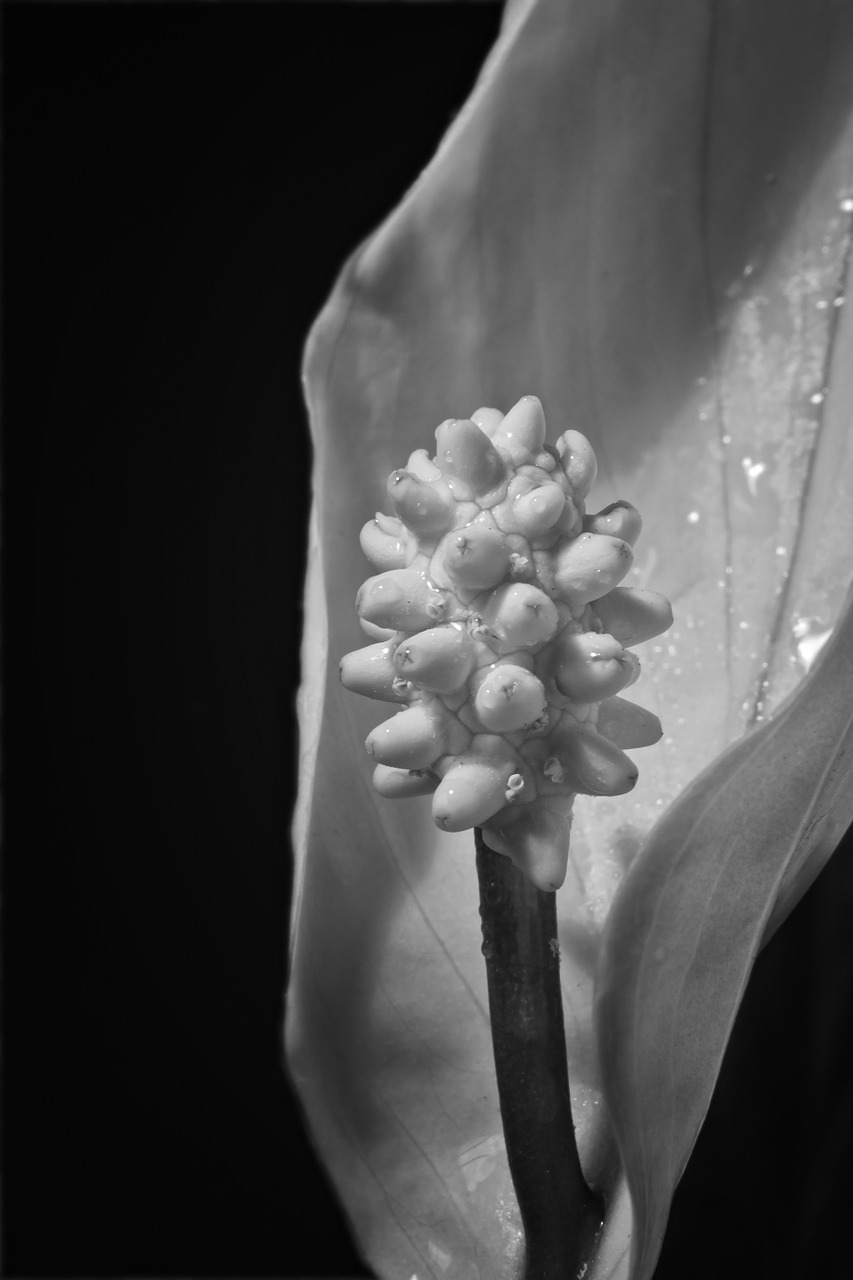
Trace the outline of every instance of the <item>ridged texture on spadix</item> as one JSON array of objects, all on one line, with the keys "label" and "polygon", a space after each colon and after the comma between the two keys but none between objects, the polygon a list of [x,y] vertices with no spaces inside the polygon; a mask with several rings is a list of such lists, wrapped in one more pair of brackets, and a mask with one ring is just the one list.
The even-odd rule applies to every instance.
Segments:
[{"label": "ridged texture on spadix", "polygon": [[621,501],[587,515],[584,501],[596,477],[596,456],[587,438],[571,428],[546,446],[543,408],[536,396],[525,396],[506,414],[483,406],[468,419],[448,419],[436,430],[436,455],[417,449],[387,483],[396,515],[377,514],[361,531],[362,548],[377,573],[358,592],[357,608],[362,626],[376,642],[343,657],[340,677],[347,688],[404,707],[371,731],[365,744],[375,763],[373,785],[386,798],[431,795],[434,822],[448,832],[479,825],[489,846],[512,859],[542,890],[555,890],[565,878],[573,797],[577,793],[616,796],[632,789],[638,770],[622,748],[650,745],[662,735],[657,717],[616,694],[638,678],[639,662],[626,648],[665,631],[673,619],[668,601],[653,592],[618,586],[632,565],[632,548],[643,523],[635,507]]}]

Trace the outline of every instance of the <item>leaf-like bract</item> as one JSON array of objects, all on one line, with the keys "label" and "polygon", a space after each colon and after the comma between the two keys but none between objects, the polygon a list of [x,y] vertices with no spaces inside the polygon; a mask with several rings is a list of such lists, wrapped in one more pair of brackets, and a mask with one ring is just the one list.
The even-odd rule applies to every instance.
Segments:
[{"label": "leaf-like bract", "polygon": [[670,1202],[708,1107],[720,1063],[753,960],[768,930],[779,924],[830,855],[853,816],[853,700],[853,594],[843,618],[810,675],[775,717],[732,746],[687,789],[655,828],[625,882],[608,919],[598,971],[597,1022],[605,1094],[629,1180],[635,1216],[632,1277],[650,1280],[659,1250]]},{"label": "leaf-like bract", "polygon": [[[582,1161],[610,1201],[602,1248],[587,1280],[627,1275],[631,1216],[620,1159],[605,1114],[592,1012],[594,972],[611,900],[649,829],[690,782],[748,728],[758,729],[736,749],[779,761],[781,793],[796,785],[793,719],[766,720],[800,682],[815,651],[835,623],[851,571],[853,464],[849,427],[853,385],[850,308],[843,307],[853,201],[849,66],[853,12],[828,0],[753,0],[522,0],[511,7],[480,82],[428,168],[391,217],[347,265],[309,340],[305,378],[315,444],[315,498],[301,707],[303,750],[288,1040],[291,1064],[321,1152],[347,1206],[368,1259],[382,1277],[502,1278],[513,1275],[520,1237],[495,1096],[471,836],[438,833],[423,799],[389,803],[374,795],[362,739],[386,712],[339,690],[337,660],[363,642],[351,600],[365,573],[357,530],[384,502],[384,479],[446,419],[539,394],[553,435],[572,427],[590,437],[601,467],[589,510],[623,497],[640,508],[646,520],[630,585],[650,586],[672,600],[676,625],[663,639],[640,645],[644,701],[663,721],[664,740],[639,754],[640,782],[630,797],[577,802],[569,874],[558,900],[569,1065]],[[778,875],[755,906],[733,987],[711,992],[717,1038],[698,1071],[690,1129],[667,1128],[665,1163],[653,1178],[642,1162],[648,1149],[622,1073],[608,1061],[610,1096],[634,1193],[640,1268],[651,1258],[714,1077],[745,974],[779,887]],[[618,913],[609,940],[608,974],[624,972],[623,946],[643,946]],[[663,996],[648,982],[630,1015],[654,1026]],[[623,1018],[619,983],[607,982],[602,1006],[609,1022]],[[632,886],[656,875],[656,843],[640,861]]]}]

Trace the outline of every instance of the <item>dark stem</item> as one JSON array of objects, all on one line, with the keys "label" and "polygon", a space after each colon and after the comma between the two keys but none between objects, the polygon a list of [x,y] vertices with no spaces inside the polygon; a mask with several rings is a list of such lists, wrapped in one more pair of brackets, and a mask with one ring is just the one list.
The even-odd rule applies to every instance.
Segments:
[{"label": "dark stem", "polygon": [[538,890],[507,858],[488,849],[478,828],[475,832],[483,938],[498,1093],[509,1164],[525,1233],[525,1280],[574,1280],[590,1257],[603,1216],[603,1205],[584,1180],[578,1154],[571,1108],[559,965],[555,893]]}]

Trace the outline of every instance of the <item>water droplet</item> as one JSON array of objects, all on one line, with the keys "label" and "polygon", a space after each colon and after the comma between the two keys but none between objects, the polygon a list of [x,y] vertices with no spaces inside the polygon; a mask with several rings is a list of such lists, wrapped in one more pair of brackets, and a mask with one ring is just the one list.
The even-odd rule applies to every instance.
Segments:
[{"label": "water droplet", "polygon": [[823,310],[827,309],[829,304],[827,300],[822,300],[818,301],[815,305],[817,310]]},{"label": "water droplet", "polygon": [[741,621],[739,624],[739,630],[747,630],[749,627],[749,623],[745,621]]},{"label": "water droplet", "polygon": [[848,196],[841,199],[839,206],[842,212],[849,213],[853,213],[853,198]]},{"label": "water droplet", "polygon": [[728,434],[724,434],[721,439],[723,445],[730,445],[732,437]]},{"label": "water droplet", "polygon": [[815,405],[818,405],[822,403],[825,397],[825,393],[822,391],[814,393],[810,396],[810,402]]},{"label": "water droplet", "polygon": [[699,522],[700,518],[700,513],[697,511],[692,511],[687,514],[687,519],[688,523],[695,524]]},{"label": "water droplet", "polygon": [[796,617],[792,629],[796,644],[797,653],[803,668],[807,672],[832,633],[832,628],[824,625],[818,618],[810,617]]},{"label": "water droplet", "polygon": [[783,556],[787,554],[787,549],[783,546],[777,546],[775,549],[775,554],[778,556]]},{"label": "water droplet", "polygon": [[766,470],[766,464],[759,461],[754,461],[750,456],[743,456],[741,464],[745,474],[749,491],[752,496],[757,496],[757,481],[763,475]]},{"label": "water droplet", "polygon": [[843,295],[839,295],[839,296],[835,298],[833,303],[834,307],[839,307],[843,306],[845,302],[845,298]]}]

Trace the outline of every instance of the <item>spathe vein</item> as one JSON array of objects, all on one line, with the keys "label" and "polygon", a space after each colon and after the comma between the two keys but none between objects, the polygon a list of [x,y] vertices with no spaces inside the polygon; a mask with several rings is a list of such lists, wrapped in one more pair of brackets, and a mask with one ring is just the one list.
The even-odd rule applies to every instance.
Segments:
[{"label": "spathe vein", "polygon": [[[375,1084],[370,1085],[371,1090],[399,1128],[427,1164],[453,1211],[453,1216],[459,1223],[467,1240],[476,1253],[477,1242],[445,1180],[428,1153]],[[420,1224],[426,1227],[428,1223]]]},{"label": "spathe vein", "polygon": [[378,804],[370,782],[360,775],[360,781],[363,791],[367,793],[367,801],[373,808],[383,832],[388,860],[393,866],[406,888],[406,892],[430,934],[486,1025],[489,1023],[488,1013],[457,964],[454,958],[423,905],[411,882],[393,852],[394,846],[386,827],[382,810]]},{"label": "spathe vein", "polygon": [[[801,558],[806,512],[812,488],[818,455],[824,435],[824,424],[829,395],[825,394],[819,406],[815,430],[810,443],[806,472],[801,490],[793,545],[787,572],[783,580],[767,644],[766,665],[758,677],[748,720],[748,728],[756,724],[768,692],[772,657],[781,637],[783,627],[789,618],[791,587]],[[828,390],[831,372],[844,307],[838,303],[846,297],[853,241],[853,214],[848,220],[838,281],[834,292],[820,383],[821,389]]]},{"label": "spathe vein", "polygon": [[709,328],[709,362],[710,384],[713,388],[714,416],[719,459],[720,497],[723,522],[723,565],[724,653],[727,688],[725,732],[725,741],[732,740],[731,721],[733,695],[732,642],[733,590],[732,574],[725,571],[731,567],[733,541],[727,459],[725,413],[722,385],[721,318],[716,304],[711,259],[710,205],[711,191],[711,170],[716,69],[718,57],[718,15],[715,0],[710,0],[708,7],[708,24],[704,83],[698,152],[698,223],[703,283]]}]

